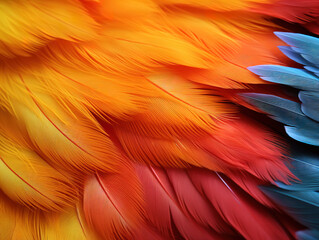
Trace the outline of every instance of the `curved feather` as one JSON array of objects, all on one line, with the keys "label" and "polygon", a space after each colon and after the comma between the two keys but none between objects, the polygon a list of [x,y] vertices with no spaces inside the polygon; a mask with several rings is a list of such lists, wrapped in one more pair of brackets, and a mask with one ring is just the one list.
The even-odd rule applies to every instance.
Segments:
[{"label": "curved feather", "polygon": [[314,120],[319,122],[319,104],[315,104],[318,102],[319,102],[319,92],[304,91],[300,91],[298,96],[302,103],[301,108],[302,112]]},{"label": "curved feather", "polygon": [[76,1],[69,0],[65,1],[58,0],[45,2],[36,0],[24,1],[19,1],[12,2],[1,2],[0,9],[3,14],[1,15],[0,36],[1,47],[0,48],[0,56],[12,58],[17,55],[23,56],[27,56],[32,54],[48,42],[57,39],[62,39],[70,41],[79,41],[88,40],[94,38],[97,25],[86,13],[82,6]]},{"label": "curved feather", "polygon": [[208,198],[211,203],[225,221],[235,228],[246,239],[272,239],[276,238],[285,239],[289,239],[289,238],[284,228],[282,228],[281,224],[277,222],[276,218],[265,209],[258,206],[257,203],[253,204],[250,204],[249,200],[239,192],[233,189],[228,187],[219,179],[218,175],[207,172],[209,171],[199,170],[190,172],[191,180],[199,191]]},{"label": "curved feather", "polygon": [[[12,119],[14,124],[19,127],[20,131],[16,134],[23,134],[30,139],[32,147],[40,154],[46,156],[46,159],[57,167],[62,166],[71,172],[78,171],[90,171],[98,169],[106,169],[111,170],[116,165],[116,161],[111,161],[110,159],[118,159],[117,150],[107,135],[93,118],[89,119],[84,115],[77,111],[77,117],[73,116],[62,108],[57,102],[48,96],[38,95],[25,96],[25,102],[29,104],[30,108],[18,102],[11,104],[14,114],[6,113],[6,117]],[[48,109],[49,104],[53,109]],[[9,128],[5,131],[11,131]]]},{"label": "curved feather", "polygon": [[260,65],[258,66],[249,67],[248,69],[256,74],[260,75],[262,79],[272,82],[277,83],[283,84],[295,87],[301,89],[306,90],[319,89],[319,79],[311,74],[306,70],[288,67],[275,65]]},{"label": "curved feather", "polygon": [[317,56],[319,51],[318,52],[319,40],[315,37],[314,37],[302,34],[285,32],[275,32],[276,35],[281,39],[287,43],[293,46],[292,49],[297,52],[301,54],[305,59],[315,65],[317,65],[318,60]]},{"label": "curved feather", "polygon": [[319,231],[313,230],[305,230],[303,231],[298,231],[296,234],[299,240],[314,240],[318,238],[319,236]]},{"label": "curved feather", "polygon": [[168,169],[166,172],[174,190],[177,199],[179,204],[185,215],[189,215],[197,222],[206,227],[209,227],[213,229],[217,232],[234,234],[232,229],[222,220],[218,213],[202,195],[198,191],[193,184],[186,171],[175,169]]},{"label": "curved feather", "polygon": [[174,235],[174,225],[177,232],[177,234],[186,239],[222,239],[214,232],[200,225],[191,218],[184,214],[176,199],[175,194],[164,171],[150,167],[142,166],[137,166],[137,171],[143,187],[145,191],[146,211],[145,218],[164,235],[168,237]]},{"label": "curved feather", "polygon": [[317,133],[315,130],[319,127],[319,123],[307,117],[301,110],[301,105],[296,102],[271,95],[250,93],[241,94],[247,102],[257,107],[261,110],[271,115],[272,118],[285,124],[290,125],[285,127],[288,135],[299,141],[315,145],[319,143],[315,140],[318,138]]},{"label": "curved feather", "polygon": [[313,217],[319,213],[319,193],[314,191],[287,191],[282,189],[272,188],[271,187],[265,188],[264,186],[263,190],[266,194],[273,198],[282,206],[283,206],[285,211],[286,211],[307,227],[317,229],[319,223],[318,219]]},{"label": "curved feather", "polygon": [[319,133],[314,131],[311,129],[299,128],[287,126],[285,126],[285,130],[288,135],[292,138],[298,141],[308,144],[316,146],[318,146],[319,134]]},{"label": "curved feather", "polygon": [[33,151],[25,147],[18,145],[3,135],[1,133],[0,138],[0,151],[1,157],[0,166],[0,183],[2,191],[6,194],[13,200],[28,206],[31,208],[38,208],[48,210],[48,209],[57,211],[62,209],[67,206],[71,205],[77,197],[77,192],[73,185],[67,178],[45,162],[42,158]]},{"label": "curved feather", "polygon": [[138,179],[132,166],[126,164],[121,168],[119,173],[109,174],[97,173],[89,178],[86,183],[84,189],[83,207],[86,220],[90,228],[94,230],[102,239],[132,239],[135,230],[142,224],[143,202],[143,193]]}]

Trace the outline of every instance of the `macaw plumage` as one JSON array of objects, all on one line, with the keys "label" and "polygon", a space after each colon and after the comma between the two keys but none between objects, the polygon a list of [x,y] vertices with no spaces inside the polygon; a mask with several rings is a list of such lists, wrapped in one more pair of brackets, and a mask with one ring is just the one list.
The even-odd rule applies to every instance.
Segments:
[{"label": "macaw plumage", "polygon": [[14,0],[0,2],[0,64],[1,68],[0,113],[0,240],[41,240],[139,240],[298,239],[319,239],[319,179],[319,102],[319,37],[319,0],[123,0]]}]

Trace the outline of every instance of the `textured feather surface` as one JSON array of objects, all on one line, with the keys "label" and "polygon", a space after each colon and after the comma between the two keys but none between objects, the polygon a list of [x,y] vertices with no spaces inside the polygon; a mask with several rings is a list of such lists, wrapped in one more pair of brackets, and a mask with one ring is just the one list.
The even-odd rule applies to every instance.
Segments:
[{"label": "textured feather surface", "polygon": [[1,169],[0,179],[1,189],[13,200],[19,202],[32,208],[59,210],[64,207],[70,205],[78,195],[71,182],[64,176],[45,162],[43,159],[30,149],[18,145],[3,135],[0,135]]},{"label": "textured feather surface", "polygon": [[174,191],[165,172],[159,169],[152,168],[150,167],[138,166],[137,170],[144,189],[145,189],[146,211],[146,217],[151,223],[151,224],[162,232],[164,236],[171,236],[174,232],[173,226],[175,226],[179,234],[186,239],[195,239],[199,238],[204,239],[219,239],[218,235],[199,224],[184,214],[176,199]]},{"label": "textured feather surface", "polygon": [[12,2],[2,2],[0,6],[1,12],[2,12],[0,29],[0,40],[1,44],[0,51],[1,56],[13,58],[15,55],[28,56],[44,45],[53,40],[60,39],[71,41],[80,41],[92,39],[95,34],[96,23],[89,17],[85,13],[85,11],[81,5],[76,1],[69,0],[65,1],[55,0],[57,1],[47,1],[45,2],[36,0],[24,1],[18,1]]},{"label": "textured feather surface", "polygon": [[[293,46],[280,48],[284,54],[293,60],[304,66],[305,70],[280,66],[272,66],[268,65],[251,67],[250,70],[259,75],[265,80],[286,85],[291,86],[300,90],[298,96],[301,103],[296,102],[275,96],[258,94],[244,94],[244,98],[259,109],[269,114],[276,120],[286,124],[285,129],[288,135],[298,141],[315,146],[319,146],[319,138],[318,131],[319,127],[318,116],[319,111],[317,101],[318,103],[319,80],[316,66],[318,62],[316,54],[319,42],[318,38],[300,34],[292,33],[276,33],[276,35],[284,41]],[[291,164],[289,167],[297,179],[287,185],[280,182],[277,183],[277,187],[262,187],[263,192],[273,199],[288,213],[304,225],[310,229],[308,230],[298,231],[295,236],[299,239],[314,239],[318,238],[318,230],[319,224],[316,217],[318,210],[318,201],[319,197],[318,192],[318,155],[315,150],[312,154],[312,149],[304,149],[299,145],[295,145],[294,150],[291,155]]]},{"label": "textured feather surface", "polygon": [[[300,217],[306,226],[314,226],[312,220],[294,207],[298,201],[307,212],[316,204],[307,202],[316,190],[316,182],[304,175],[317,176],[316,167],[307,164],[307,159],[296,157],[296,172],[288,165],[286,146],[277,134],[252,120],[255,116],[240,114],[236,93],[253,91],[260,88],[263,93],[274,92],[281,96],[280,88],[270,91],[266,82],[248,70],[247,66],[271,64],[271,68],[258,69],[271,81],[305,89],[299,95],[301,103],[276,98],[267,108],[277,109],[274,114],[286,124],[287,133],[298,135],[306,142],[315,142],[318,136],[311,132],[317,125],[317,108],[312,104],[318,97],[311,85],[315,84],[318,73],[315,51],[318,43],[315,38],[283,33],[277,35],[292,45],[284,50],[305,66],[305,70],[273,66],[291,64],[276,47],[282,42],[272,32],[281,28],[273,22],[289,21],[317,31],[317,0],[302,1],[270,0],[233,0],[229,1],[193,0],[65,0],[18,0],[0,2],[0,67],[1,71],[0,104],[0,239],[84,239],[155,239],[285,239],[294,238],[295,230],[303,230],[298,235],[315,236],[316,232],[306,232],[304,227],[293,221],[290,215]],[[283,196],[290,199],[282,205],[274,203],[258,188],[259,184],[276,189],[277,196],[294,188],[293,194]],[[305,191],[300,191],[302,184],[291,174],[290,170],[305,182]],[[282,111],[296,119],[287,121],[284,117]],[[300,127],[305,118],[312,126]],[[304,174],[299,168],[306,168]]]},{"label": "textured feather surface", "polygon": [[143,195],[140,184],[133,167],[126,164],[120,169],[120,172],[115,174],[105,174],[97,173],[89,179],[86,183],[84,190],[83,208],[84,208],[85,217],[90,227],[93,228],[102,239],[132,239],[134,230],[141,224],[142,218]]},{"label": "textured feather surface", "polygon": [[318,132],[315,130],[319,127],[319,123],[306,116],[301,110],[301,106],[299,103],[275,96],[271,95],[249,93],[246,94],[242,94],[246,100],[246,101],[255,106],[261,110],[270,114],[272,118],[283,123],[289,125],[285,127],[285,128],[288,135],[297,140],[300,141],[317,146]]},{"label": "textured feather surface", "polygon": [[247,239],[263,238],[268,239],[278,238],[283,239],[289,239],[284,229],[276,221],[271,214],[267,213],[266,209],[259,208],[253,204],[249,204],[249,200],[244,198],[245,197],[230,189],[219,179],[218,175],[214,175],[203,171],[193,171],[190,176],[195,185],[210,201],[225,221],[226,221],[238,231]]}]

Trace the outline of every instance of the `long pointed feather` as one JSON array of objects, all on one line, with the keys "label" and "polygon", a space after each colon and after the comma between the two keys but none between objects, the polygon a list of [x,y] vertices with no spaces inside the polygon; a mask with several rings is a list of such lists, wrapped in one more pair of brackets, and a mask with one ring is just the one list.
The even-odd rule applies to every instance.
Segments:
[{"label": "long pointed feather", "polygon": [[312,216],[319,215],[319,193],[312,191],[288,191],[280,189],[268,187],[268,188],[262,187],[263,191],[268,195],[277,201],[284,209],[286,211],[307,227],[312,228],[319,228],[319,219]]},{"label": "long pointed feather", "polygon": [[18,145],[0,133],[0,186],[3,192],[9,196],[13,200],[23,204],[32,208],[39,208],[45,210],[49,209],[57,211],[62,209],[67,206],[71,205],[77,198],[77,192],[72,183],[67,178],[45,162],[40,156],[30,149]]},{"label": "long pointed feather", "polygon": [[249,67],[248,69],[256,74],[260,75],[262,79],[272,82],[277,83],[283,84],[295,87],[301,89],[306,90],[319,89],[319,79],[308,72],[306,70],[288,67],[275,65],[261,65],[257,66]]},{"label": "long pointed feather", "polygon": [[137,177],[133,167],[128,164],[124,164],[119,173],[103,174],[97,173],[87,181],[84,190],[83,206],[86,219],[90,228],[94,230],[102,239],[132,239],[134,231],[142,223],[143,203],[143,194],[140,183]]}]

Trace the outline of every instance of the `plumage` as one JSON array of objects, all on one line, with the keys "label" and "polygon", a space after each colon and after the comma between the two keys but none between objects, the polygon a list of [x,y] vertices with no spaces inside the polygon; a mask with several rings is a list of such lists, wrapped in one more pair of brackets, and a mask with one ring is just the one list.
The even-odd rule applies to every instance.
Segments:
[{"label": "plumage", "polygon": [[0,240],[19,239],[130,240],[267,239],[318,239],[318,188],[319,104],[319,67],[318,62],[319,4],[318,0],[187,0],[49,0],[13,0],[0,3],[0,150]]},{"label": "plumage", "polygon": [[141,185],[133,167],[127,164],[118,169],[121,172],[108,175],[106,174],[97,173],[89,178],[85,184],[84,188],[83,205],[84,214],[88,225],[95,230],[100,237],[104,239],[132,239],[134,235],[134,232],[142,222],[143,208],[143,201]]}]

